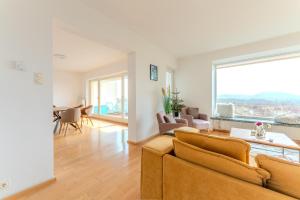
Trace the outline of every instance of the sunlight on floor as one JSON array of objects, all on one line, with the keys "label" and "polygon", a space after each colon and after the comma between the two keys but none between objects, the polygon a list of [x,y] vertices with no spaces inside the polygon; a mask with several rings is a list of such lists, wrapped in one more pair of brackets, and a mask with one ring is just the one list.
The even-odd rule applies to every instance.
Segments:
[{"label": "sunlight on floor", "polygon": [[104,199],[117,200],[121,199],[128,200],[134,200],[139,199],[140,189],[140,170],[141,146],[137,145],[132,145],[127,143],[128,127],[104,121],[93,120],[93,125],[84,123],[82,129],[82,134],[77,130],[72,127],[68,128],[65,138],[63,134],[54,136],[55,177],[57,179],[55,183],[32,194],[30,194],[20,199],[33,200],[51,200],[56,199],[71,200],[87,199],[91,200]]}]

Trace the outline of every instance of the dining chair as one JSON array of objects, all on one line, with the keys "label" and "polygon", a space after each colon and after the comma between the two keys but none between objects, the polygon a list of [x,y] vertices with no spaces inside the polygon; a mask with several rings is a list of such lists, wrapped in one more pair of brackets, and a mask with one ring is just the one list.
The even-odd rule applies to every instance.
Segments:
[{"label": "dining chair", "polygon": [[65,129],[64,136],[66,136],[66,134],[68,127],[69,124],[75,128],[77,131],[77,129],[82,133],[80,126],[78,124],[79,119],[80,121],[81,113],[80,108],[71,108],[61,113],[60,117],[61,117],[60,121],[61,123],[59,133],[60,134],[63,127],[66,126]]},{"label": "dining chair", "polygon": [[81,104],[79,105],[72,108],[82,108],[83,106],[83,104]]},{"label": "dining chair", "polygon": [[94,126],[93,123],[92,119],[91,121],[91,117],[93,106],[94,105],[90,105],[82,109],[81,110],[81,126],[82,128],[83,120],[83,119],[87,119],[86,120],[88,124],[88,119],[91,123],[93,127]]}]

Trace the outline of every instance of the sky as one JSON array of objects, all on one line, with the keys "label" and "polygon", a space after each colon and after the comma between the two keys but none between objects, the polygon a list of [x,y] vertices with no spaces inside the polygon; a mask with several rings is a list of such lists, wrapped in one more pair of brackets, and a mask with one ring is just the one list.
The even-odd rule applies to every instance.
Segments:
[{"label": "sky", "polygon": [[224,68],[217,69],[217,94],[220,95],[228,94],[235,95],[253,95],[266,92],[281,92],[288,93],[296,95],[300,95],[300,57],[281,60],[279,60],[268,62],[252,64],[247,65]]}]

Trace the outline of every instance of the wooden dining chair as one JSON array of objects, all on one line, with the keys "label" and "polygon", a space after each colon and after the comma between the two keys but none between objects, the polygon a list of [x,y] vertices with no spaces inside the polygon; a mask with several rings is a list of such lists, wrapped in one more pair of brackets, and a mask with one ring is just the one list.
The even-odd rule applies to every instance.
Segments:
[{"label": "wooden dining chair", "polygon": [[91,117],[93,106],[94,105],[90,105],[82,109],[81,110],[81,126],[82,128],[83,121],[85,118],[88,124],[88,121],[90,121],[92,125],[93,126],[94,126],[93,123],[92,119],[91,121]]},{"label": "wooden dining chair", "polygon": [[60,121],[61,123],[59,133],[60,134],[63,127],[66,126],[65,129],[64,136],[66,136],[66,134],[68,127],[69,124],[75,128],[76,131],[77,129],[82,133],[80,126],[78,124],[79,119],[80,121],[81,113],[80,108],[71,108],[61,113],[60,117],[61,117]]}]

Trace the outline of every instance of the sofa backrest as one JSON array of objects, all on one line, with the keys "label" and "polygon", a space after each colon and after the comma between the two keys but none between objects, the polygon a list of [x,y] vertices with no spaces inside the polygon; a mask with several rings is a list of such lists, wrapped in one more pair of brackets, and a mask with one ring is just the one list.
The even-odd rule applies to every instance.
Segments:
[{"label": "sofa backrest", "polygon": [[267,181],[267,187],[273,190],[292,196],[298,199],[300,199],[300,164],[291,162],[279,158],[271,157],[273,156],[261,155],[257,155],[256,158],[257,165],[262,168],[270,172],[271,173],[271,177],[272,178]]},{"label": "sofa backrest", "polygon": [[[163,193],[162,198],[143,198],[146,199],[155,199],[174,200],[191,199],[196,200],[200,199],[211,200],[277,200],[296,200],[296,199],[287,195],[273,191],[263,187],[226,175],[196,164],[192,163],[168,154],[163,157],[163,190],[162,188]],[[152,186],[154,184],[148,184]]]},{"label": "sofa backrest", "polygon": [[246,142],[242,140],[234,138],[228,137],[221,137],[205,134],[198,134],[185,131],[178,130],[174,130],[177,139],[178,139],[184,142],[191,144],[200,148],[228,156],[246,163],[249,164],[250,145]]},{"label": "sofa backrest", "polygon": [[266,185],[267,180],[270,179],[270,173],[263,169],[251,166],[245,163],[230,157],[220,154],[202,149],[190,144],[181,141],[177,139],[173,140],[175,154],[177,158],[178,157],[184,160],[192,163],[197,164],[220,173],[228,175],[247,182],[262,186]]}]

